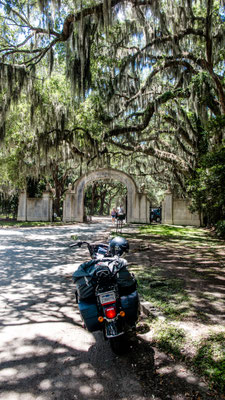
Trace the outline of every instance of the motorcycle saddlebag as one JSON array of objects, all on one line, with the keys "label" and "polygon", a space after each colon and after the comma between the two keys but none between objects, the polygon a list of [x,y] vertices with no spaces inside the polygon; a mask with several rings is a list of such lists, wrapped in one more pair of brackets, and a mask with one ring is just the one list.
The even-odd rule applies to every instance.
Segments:
[{"label": "motorcycle saddlebag", "polygon": [[80,300],[84,300],[88,298],[94,298],[95,296],[95,286],[93,282],[93,278],[89,276],[85,276],[76,279],[75,285],[77,292],[79,301]]},{"label": "motorcycle saddlebag", "polygon": [[134,292],[126,296],[121,296],[121,305],[123,310],[125,311],[126,321],[130,326],[134,326],[138,319],[139,313],[139,301],[138,292],[135,290]]},{"label": "motorcycle saddlebag", "polygon": [[99,322],[98,319],[98,313],[97,306],[95,302],[85,301],[83,300],[78,302],[78,305],[80,313],[88,331],[91,332],[99,330],[103,327],[102,326]]},{"label": "motorcycle saddlebag", "polygon": [[136,290],[137,286],[137,284],[136,280],[133,275],[133,274],[130,273],[127,268],[125,264],[124,266],[122,269],[121,268],[117,274],[117,282],[119,290],[119,294],[122,296],[124,296],[128,295],[132,293]]}]

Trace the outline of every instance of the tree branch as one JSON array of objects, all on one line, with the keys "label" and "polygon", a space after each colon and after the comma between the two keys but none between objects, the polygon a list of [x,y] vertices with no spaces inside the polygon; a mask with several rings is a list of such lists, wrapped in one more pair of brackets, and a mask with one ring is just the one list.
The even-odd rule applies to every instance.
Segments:
[{"label": "tree branch", "polygon": [[173,165],[179,171],[184,174],[186,174],[190,171],[190,167],[183,159],[176,155],[175,154],[164,151],[157,149],[152,146],[136,146],[136,147],[116,142],[111,139],[109,142],[117,147],[118,147],[129,152],[136,153],[144,154],[146,155],[155,157],[165,162]]},{"label": "tree branch", "polygon": [[118,126],[112,129],[107,133],[105,135],[105,139],[107,139],[114,136],[118,136],[122,134],[126,134],[130,132],[140,132],[144,130],[148,125],[157,108],[161,105],[166,103],[168,101],[177,97],[179,97],[184,98],[189,96],[189,92],[187,91],[176,90],[174,91],[168,91],[157,97],[155,101],[149,102],[148,106],[146,108],[143,112],[144,113],[139,113],[139,116],[143,115],[142,121],[140,124],[122,127]]}]

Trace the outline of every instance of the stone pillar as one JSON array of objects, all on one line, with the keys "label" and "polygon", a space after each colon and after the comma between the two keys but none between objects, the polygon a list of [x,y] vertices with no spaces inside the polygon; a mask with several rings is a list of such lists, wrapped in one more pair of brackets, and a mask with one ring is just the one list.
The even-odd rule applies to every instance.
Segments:
[{"label": "stone pillar", "polygon": [[45,191],[44,193],[43,191],[42,199],[43,205],[42,205],[43,221],[52,221],[52,206],[53,204],[51,195],[49,191]]},{"label": "stone pillar", "polygon": [[65,198],[63,202],[63,221],[66,222],[70,222],[74,221],[73,216],[72,208],[74,204],[73,197],[74,197],[74,193],[72,190],[72,186],[70,183],[68,186],[68,189],[65,194]]},{"label": "stone pillar", "polygon": [[128,219],[127,217],[127,222],[138,222],[139,218],[139,209],[140,211],[139,202],[139,196],[137,192],[133,194],[135,195],[134,196],[130,195],[130,199],[128,195],[128,199],[129,200],[128,207],[128,211],[130,211],[130,214]]},{"label": "stone pillar", "polygon": [[146,193],[140,193],[139,196],[139,221],[137,222],[144,223],[148,223],[149,221],[149,202]]},{"label": "stone pillar", "polygon": [[163,219],[164,219],[163,223],[166,224],[173,224],[173,195],[170,189],[169,188],[165,194],[165,196],[163,204],[164,209],[163,212]]},{"label": "stone pillar", "polygon": [[149,211],[150,203],[146,194],[147,193],[138,193],[138,192],[134,194],[134,197],[131,203],[130,203],[132,207],[132,213],[131,217],[127,222],[145,223],[149,223]]},{"label": "stone pillar", "polygon": [[26,221],[27,219],[27,193],[25,189],[23,192],[22,190],[19,196],[19,200],[17,216],[17,220],[20,221]]}]

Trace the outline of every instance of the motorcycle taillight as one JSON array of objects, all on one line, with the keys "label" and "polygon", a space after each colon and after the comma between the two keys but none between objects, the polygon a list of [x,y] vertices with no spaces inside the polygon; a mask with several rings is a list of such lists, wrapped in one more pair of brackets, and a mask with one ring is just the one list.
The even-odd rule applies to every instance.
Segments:
[{"label": "motorcycle taillight", "polygon": [[116,311],[115,307],[109,307],[111,308],[106,308],[105,310],[105,314],[106,318],[111,319],[115,318],[117,314]]}]

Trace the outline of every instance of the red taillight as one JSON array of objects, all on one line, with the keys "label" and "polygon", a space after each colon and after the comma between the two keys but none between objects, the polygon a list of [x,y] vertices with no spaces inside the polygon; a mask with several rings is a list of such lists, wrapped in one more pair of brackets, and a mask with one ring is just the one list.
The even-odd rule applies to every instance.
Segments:
[{"label": "red taillight", "polygon": [[105,314],[106,318],[111,319],[115,318],[117,314],[116,313],[116,309],[114,307],[110,307],[110,308],[105,309]]}]

